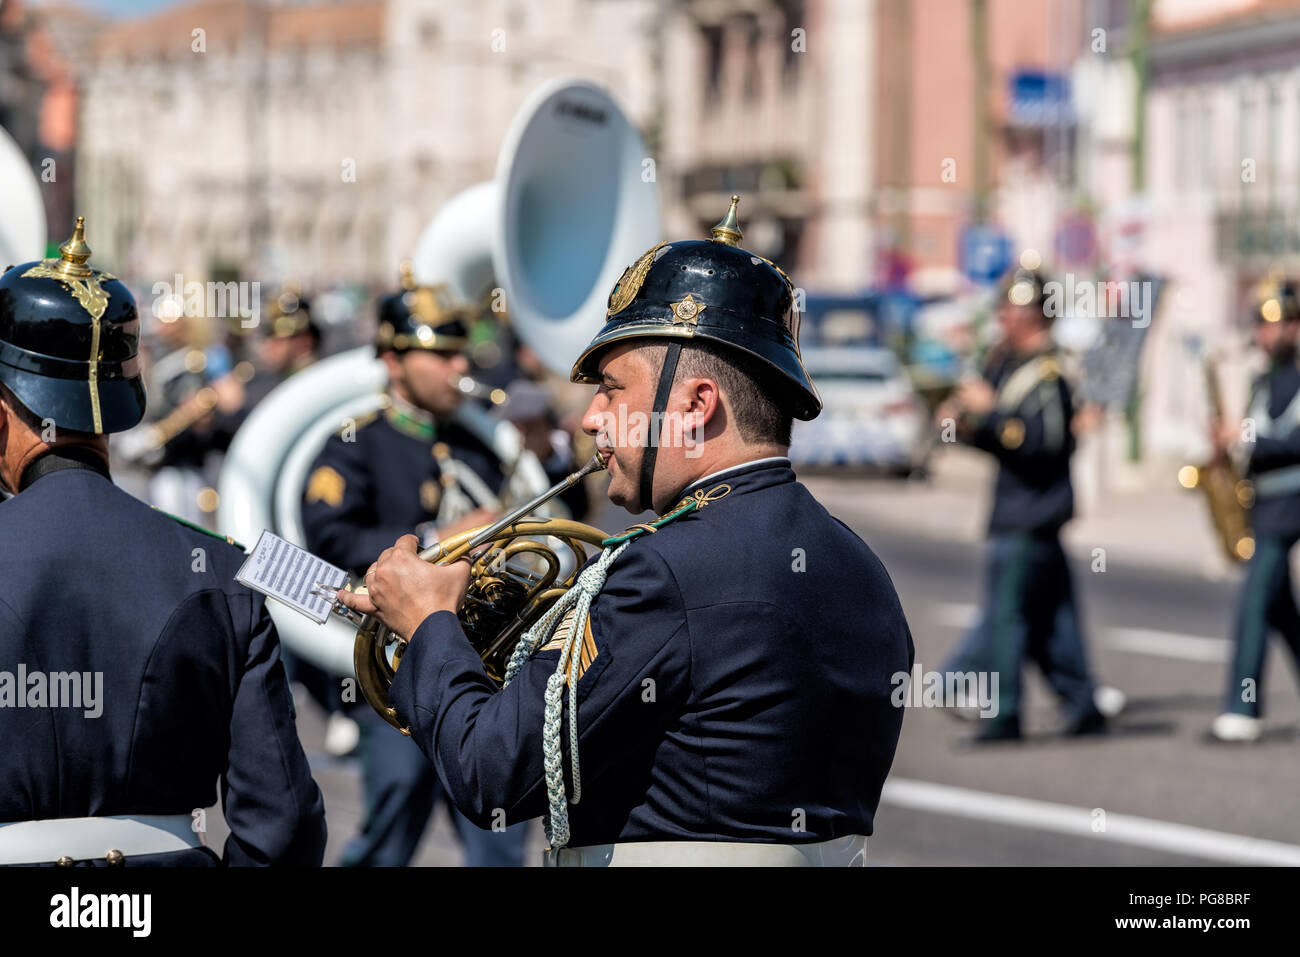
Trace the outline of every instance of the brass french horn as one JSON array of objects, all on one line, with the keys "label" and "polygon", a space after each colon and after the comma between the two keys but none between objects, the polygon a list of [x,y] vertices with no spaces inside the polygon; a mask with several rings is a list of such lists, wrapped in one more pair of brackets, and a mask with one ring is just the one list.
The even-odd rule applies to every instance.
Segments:
[{"label": "brass french horn", "polygon": [[[508,662],[521,636],[572,586],[587,557],[586,544],[598,550],[608,535],[595,527],[571,520],[528,518],[531,513],[590,474],[605,468],[606,462],[598,453],[583,467],[547,491],[492,524],[463,532],[419,553],[422,560],[446,565],[470,556],[472,563],[468,590],[457,616],[468,638],[483,660],[487,673],[499,685],[503,683]],[[389,701],[389,690],[408,640],[394,633],[373,616],[360,615],[336,601],[330,610],[358,625],[354,646],[354,669],[363,696],[379,715],[404,734],[409,735]],[[555,547],[570,553],[571,562],[564,562]]]}]

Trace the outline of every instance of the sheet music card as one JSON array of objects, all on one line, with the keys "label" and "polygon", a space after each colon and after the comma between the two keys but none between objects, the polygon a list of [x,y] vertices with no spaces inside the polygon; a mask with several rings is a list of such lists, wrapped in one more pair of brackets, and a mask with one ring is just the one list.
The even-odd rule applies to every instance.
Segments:
[{"label": "sheet music card", "polygon": [[316,581],[335,589],[342,587],[348,577],[347,573],[268,531],[264,531],[236,575],[236,580],[250,588],[282,603],[319,624],[325,622],[329,616],[332,602],[312,591]]}]

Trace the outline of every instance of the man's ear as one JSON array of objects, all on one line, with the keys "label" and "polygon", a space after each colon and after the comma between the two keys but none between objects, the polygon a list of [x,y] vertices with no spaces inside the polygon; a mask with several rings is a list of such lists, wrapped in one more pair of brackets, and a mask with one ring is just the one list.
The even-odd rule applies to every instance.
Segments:
[{"label": "man's ear", "polygon": [[403,376],[403,370],[399,354],[391,350],[382,353],[380,357],[385,366],[386,371],[390,380],[399,379]]},{"label": "man's ear", "polygon": [[684,381],[685,390],[682,399],[684,405],[683,414],[690,417],[693,428],[701,430],[721,412],[721,393],[715,380],[700,375]]}]

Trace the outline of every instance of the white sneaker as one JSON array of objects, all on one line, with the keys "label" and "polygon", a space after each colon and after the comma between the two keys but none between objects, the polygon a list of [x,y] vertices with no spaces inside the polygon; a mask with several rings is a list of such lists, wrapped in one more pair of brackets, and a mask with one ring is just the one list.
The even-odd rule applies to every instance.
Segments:
[{"label": "white sneaker", "polygon": [[1262,723],[1260,719],[1233,713],[1223,713],[1218,716],[1212,724],[1210,732],[1213,737],[1222,742],[1253,742],[1258,740],[1262,731]]},{"label": "white sneaker", "polygon": [[1127,703],[1127,696],[1119,689],[1110,686],[1098,685],[1094,690],[1094,703],[1098,711],[1107,718],[1117,717],[1124,709]]},{"label": "white sneaker", "polygon": [[359,741],[359,726],[354,720],[341,713],[332,713],[328,719],[324,745],[326,752],[335,757],[343,757],[349,755],[357,748]]}]

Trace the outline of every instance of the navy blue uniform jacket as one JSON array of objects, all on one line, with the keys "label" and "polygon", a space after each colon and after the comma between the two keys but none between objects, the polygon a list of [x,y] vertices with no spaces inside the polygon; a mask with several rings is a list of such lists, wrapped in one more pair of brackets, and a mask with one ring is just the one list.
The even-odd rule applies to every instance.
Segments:
[{"label": "navy blue uniform jacket", "polygon": [[[858,537],[816,502],[783,460],[746,466],[683,491],[730,486],[728,494],[631,542],[614,563],[590,614],[596,655],[578,683],[582,801],[569,809],[573,846],[620,841],[707,840],[792,844],[870,833],[881,790],[895,752],[904,712],[891,704],[892,676],[911,669],[912,640],[894,588],[882,564]],[[543,691],[560,652],[541,650],[506,690],[496,691],[453,614],[439,611],[421,623],[397,673],[390,699],[437,770],[456,807],[481,826],[490,826],[499,807],[510,822],[541,815],[546,807],[542,745]],[[571,789],[567,697],[564,738],[566,783]]]},{"label": "navy blue uniform jacket", "polygon": [[504,484],[499,462],[493,452],[463,426],[453,422],[438,423],[436,434],[421,436],[403,428],[391,411],[359,424],[350,442],[340,434],[332,435],[313,464],[301,511],[308,549],[328,562],[355,573],[363,573],[395,540],[438,518],[443,497],[442,471],[431,450],[437,442],[446,443],[453,458],[469,466],[496,495]]},{"label": "navy blue uniform jacket", "polygon": [[[1256,395],[1261,389],[1267,392],[1267,414],[1271,420],[1268,437],[1259,433],[1250,449],[1248,466],[1250,477],[1255,478],[1281,469],[1300,466],[1300,421],[1282,421],[1282,417],[1300,389],[1300,367],[1294,362],[1286,362],[1277,365],[1254,383],[1251,406]],[[1251,521],[1258,535],[1277,535],[1285,537],[1300,535],[1300,492],[1256,497],[1251,513]]]},{"label": "navy blue uniform jacket", "polygon": [[[0,508],[0,671],[103,672],[101,715],[89,718],[77,707],[0,708],[0,821],[133,814],[185,814],[215,805],[218,788],[231,833],[223,849],[226,864],[321,864],[325,842],[324,804],[298,739],[275,629],[261,597],[233,580],[244,554],[227,543],[181,525],[130,496],[97,471],[66,469],[43,475]],[[155,856],[177,864],[207,852],[196,850]]]},{"label": "navy blue uniform jacket", "polygon": [[[1070,391],[1051,354],[1030,356],[1005,355],[993,358],[983,375],[999,393],[999,406],[982,419],[969,437],[969,443],[997,457],[999,465],[988,529],[990,534],[1025,532],[1038,535],[1054,535],[1073,515],[1074,501],[1069,462],[1076,446],[1071,428],[1072,402]],[[1026,369],[1017,382],[1013,377],[1030,363],[1035,363],[1036,369]]]}]

